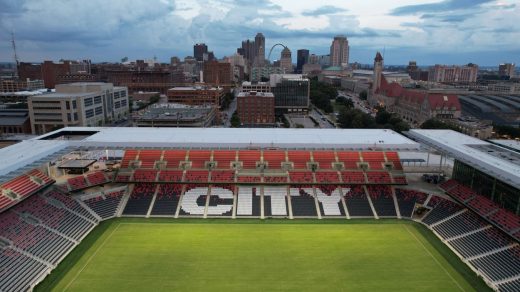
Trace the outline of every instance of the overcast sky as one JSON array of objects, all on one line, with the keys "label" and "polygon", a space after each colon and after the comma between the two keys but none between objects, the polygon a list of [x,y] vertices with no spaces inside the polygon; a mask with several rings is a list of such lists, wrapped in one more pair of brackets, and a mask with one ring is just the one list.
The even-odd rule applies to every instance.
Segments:
[{"label": "overcast sky", "polygon": [[[401,0],[338,0],[331,1],[301,0],[78,0],[0,0],[0,61],[9,61],[13,59],[9,33],[14,30],[19,60],[24,61],[33,61],[89,58],[96,62],[103,61],[117,61],[126,56],[130,59],[150,59],[156,56],[161,61],[168,61],[171,56],[183,57],[193,54],[193,43],[205,42],[218,58],[233,54],[244,39],[253,38],[257,32],[264,32],[267,50],[276,43],[282,43],[291,49],[294,61],[297,49],[305,48],[316,54],[327,54],[333,35],[346,34],[351,47],[350,62],[371,63],[377,50],[385,51],[385,64],[405,64],[410,60],[416,60],[420,66],[438,63],[453,64],[476,63],[482,65],[496,65],[501,62],[520,62],[520,0],[429,0],[423,1]],[[278,59],[281,49],[276,48],[271,59]]]}]

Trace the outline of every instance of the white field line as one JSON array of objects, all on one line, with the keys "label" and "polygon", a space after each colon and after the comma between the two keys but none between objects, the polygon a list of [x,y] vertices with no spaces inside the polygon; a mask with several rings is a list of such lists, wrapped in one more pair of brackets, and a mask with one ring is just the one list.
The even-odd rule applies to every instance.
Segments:
[{"label": "white field line", "polygon": [[460,285],[444,267],[433,255],[420,240],[416,237],[414,233],[411,232],[407,226],[403,224],[403,226],[412,236],[423,248],[437,264],[438,266],[442,268],[442,269],[457,286],[461,291],[465,291]]},{"label": "white field line", "polygon": [[77,278],[81,273],[87,266],[91,261],[104,246],[112,236],[118,229],[120,227],[121,223],[120,224],[119,223],[110,234],[109,236],[105,238],[105,239],[102,243],[96,250],[89,258],[85,264],[83,266],[77,273],[74,277],[67,285],[64,289],[63,291],[66,291],[70,286]]}]

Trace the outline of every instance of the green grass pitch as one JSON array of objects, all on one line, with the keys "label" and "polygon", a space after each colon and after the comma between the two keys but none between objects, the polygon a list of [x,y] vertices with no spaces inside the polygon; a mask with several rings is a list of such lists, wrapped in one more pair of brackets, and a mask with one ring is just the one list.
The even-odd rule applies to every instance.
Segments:
[{"label": "green grass pitch", "polygon": [[488,287],[429,231],[419,224],[402,220],[261,220],[141,219],[127,218],[103,222],[37,287],[35,291],[475,291],[487,291]]}]

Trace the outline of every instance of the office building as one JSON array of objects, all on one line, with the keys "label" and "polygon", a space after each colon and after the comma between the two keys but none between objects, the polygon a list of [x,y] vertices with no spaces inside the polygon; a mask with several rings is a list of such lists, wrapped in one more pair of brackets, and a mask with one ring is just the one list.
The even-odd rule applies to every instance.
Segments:
[{"label": "office building", "polygon": [[303,49],[299,49],[301,50],[297,50],[297,60],[296,73],[301,74],[303,70],[303,66],[308,63],[309,63],[309,50]]},{"label": "office building", "polygon": [[283,69],[284,73],[291,73],[293,72],[292,65],[292,55],[290,49],[286,47],[285,46],[281,53],[280,63],[280,67]]},{"label": "office building", "polygon": [[334,66],[347,67],[349,63],[349,46],[347,38],[344,36],[335,36],[333,41],[330,47],[330,66]]},{"label": "office building", "polygon": [[263,34],[262,33],[258,33],[255,37],[255,44],[256,56],[255,54],[256,59],[254,60],[256,65],[260,66],[264,64],[265,60],[265,38]]},{"label": "office building", "polygon": [[208,54],[208,48],[206,44],[202,43],[197,43],[199,44],[195,44],[193,48],[194,50],[194,57],[198,62],[204,61],[204,54]]},{"label": "office building", "polygon": [[252,66],[250,77],[251,82],[256,82],[268,80],[271,74],[282,74],[284,73],[282,68],[278,66],[265,65],[267,66],[253,67]]},{"label": "office building", "polygon": [[515,76],[515,64],[513,63],[503,63],[499,65],[499,76],[504,77],[508,77],[510,78]]},{"label": "office building", "polygon": [[254,40],[249,40],[242,41],[241,47],[237,49],[237,53],[243,56],[248,61],[249,65],[256,66],[263,66],[265,62],[265,36],[261,33],[257,33]]},{"label": "office building", "polygon": [[101,126],[106,124],[126,117],[129,111],[128,91],[126,87],[115,87],[110,83],[93,82],[91,83],[74,83],[70,84],[56,85],[56,91],[28,97],[28,105],[31,124],[31,132],[34,134],[43,134],[61,127],[76,126]]},{"label": "office building", "polygon": [[301,74],[270,74],[270,83],[271,91],[274,95],[275,99],[275,110],[280,113],[287,112],[307,112],[309,107],[310,86],[310,82],[308,78],[304,78]]}]

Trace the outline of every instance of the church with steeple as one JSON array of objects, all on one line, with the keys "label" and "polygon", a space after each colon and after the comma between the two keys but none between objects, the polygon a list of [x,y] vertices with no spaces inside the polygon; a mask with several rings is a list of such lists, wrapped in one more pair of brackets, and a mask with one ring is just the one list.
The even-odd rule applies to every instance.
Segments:
[{"label": "church with steeple", "polygon": [[374,61],[373,79],[368,101],[371,106],[384,106],[389,111],[397,114],[412,126],[418,126],[430,118],[455,119],[461,116],[461,107],[457,95],[449,94],[432,93],[425,90],[418,90],[403,88],[400,83],[388,81],[383,72],[383,56],[377,51]]}]

